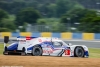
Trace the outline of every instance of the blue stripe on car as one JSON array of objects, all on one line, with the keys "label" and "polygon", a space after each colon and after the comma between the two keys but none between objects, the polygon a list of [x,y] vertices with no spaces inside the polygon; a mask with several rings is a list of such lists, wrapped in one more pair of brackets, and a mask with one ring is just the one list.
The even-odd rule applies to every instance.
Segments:
[{"label": "blue stripe on car", "polygon": [[[19,36],[16,38],[27,38],[24,36]],[[37,37],[29,37],[32,38],[39,38]]]},{"label": "blue stripe on car", "polygon": [[32,50],[34,46],[30,46],[32,47],[27,48],[27,50]]},{"label": "blue stripe on car", "polygon": [[85,56],[89,56],[89,55],[88,51],[85,51],[84,54]]},{"label": "blue stripe on car", "polygon": [[[39,46],[43,47],[44,43],[48,49],[49,46],[52,50],[56,50],[54,46],[53,46],[51,42],[46,41],[39,44],[41,45]],[[27,50],[32,50],[34,46],[30,46],[32,47],[28,47]],[[64,46],[64,47],[61,48],[68,49],[68,47],[66,47]]]},{"label": "blue stripe on car", "polygon": [[[49,42],[44,42],[40,43],[41,48],[42,47],[42,45],[46,44],[44,45],[49,46],[52,44]],[[28,47],[27,50],[32,50],[34,46],[30,46],[32,47]],[[54,51],[54,47],[52,46],[51,47]]]},{"label": "blue stripe on car", "polygon": [[17,50],[18,44],[19,43],[16,43],[12,45],[8,47],[7,46],[7,50]]}]

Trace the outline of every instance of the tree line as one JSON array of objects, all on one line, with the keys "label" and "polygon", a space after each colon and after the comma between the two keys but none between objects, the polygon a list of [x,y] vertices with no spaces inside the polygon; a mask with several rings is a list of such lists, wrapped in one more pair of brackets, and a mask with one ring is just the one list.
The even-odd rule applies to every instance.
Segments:
[{"label": "tree line", "polygon": [[[100,31],[100,30],[97,29],[100,29],[100,18],[99,11],[97,11],[93,9],[87,9],[81,4],[80,0],[73,0],[75,1],[71,0],[0,0],[0,29],[1,33],[3,31],[15,31],[16,28],[18,28],[18,26],[22,26],[24,27],[22,31],[25,31],[25,26],[27,23],[32,24],[51,24],[51,25],[55,24],[55,28],[58,28],[53,30],[54,31],[63,32],[67,31],[66,26],[65,24],[69,24],[70,23],[73,28],[75,22],[79,22],[80,25],[77,28],[78,31],[83,32],[94,32],[99,33]],[[44,18],[59,18],[60,20],[56,22],[54,22],[52,23],[41,19],[43,19]],[[97,1],[99,0],[95,0],[95,2]],[[86,0],[88,1],[90,0]],[[71,19],[68,19],[69,18]],[[58,26],[60,27],[57,27]]]},{"label": "tree line", "polygon": [[[43,17],[59,17],[67,11],[71,9],[72,7],[73,9],[75,5],[79,5],[78,4],[76,1],[64,0],[1,0],[0,3],[0,8],[6,11],[11,14],[17,14],[21,9],[29,7],[34,7],[34,9],[38,10],[41,14]],[[81,6],[80,4],[79,6]]]}]

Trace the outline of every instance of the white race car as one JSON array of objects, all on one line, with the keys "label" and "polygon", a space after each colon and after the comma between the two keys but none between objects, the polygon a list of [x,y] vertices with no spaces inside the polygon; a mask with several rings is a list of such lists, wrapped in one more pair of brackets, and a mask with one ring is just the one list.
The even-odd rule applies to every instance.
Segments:
[{"label": "white race car", "polygon": [[88,48],[84,45],[73,45],[70,43],[67,44],[62,40],[58,38],[52,37],[27,37],[21,36],[17,37],[15,41],[17,41],[13,43],[8,46],[5,45],[9,42],[7,41],[10,41],[8,36],[5,36],[4,39],[4,50],[3,54],[6,55],[20,53],[18,54],[25,55],[30,54],[34,56],[44,56],[42,55],[49,56],[62,56],[77,57],[89,57],[89,53]]}]

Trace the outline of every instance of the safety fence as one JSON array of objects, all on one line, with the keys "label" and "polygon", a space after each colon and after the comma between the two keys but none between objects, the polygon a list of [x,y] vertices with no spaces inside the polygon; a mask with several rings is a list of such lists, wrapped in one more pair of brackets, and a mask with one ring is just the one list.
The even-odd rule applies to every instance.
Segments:
[{"label": "safety fence", "polygon": [[99,40],[100,38],[100,33],[78,33],[64,32],[61,33],[57,32],[59,33],[55,32],[57,33],[53,32],[22,32],[18,33],[14,32],[1,32],[0,34],[0,38],[3,38],[5,36],[14,37],[23,36],[27,36],[40,37],[56,37],[64,39],[77,39],[90,40],[97,40],[95,39]]}]

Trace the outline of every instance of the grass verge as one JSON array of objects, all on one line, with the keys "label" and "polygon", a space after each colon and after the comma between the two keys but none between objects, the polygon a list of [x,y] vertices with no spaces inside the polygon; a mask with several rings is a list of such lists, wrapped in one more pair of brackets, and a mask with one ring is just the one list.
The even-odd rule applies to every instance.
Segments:
[{"label": "grass verge", "polygon": [[89,52],[90,58],[100,58],[100,48],[89,48]]}]

